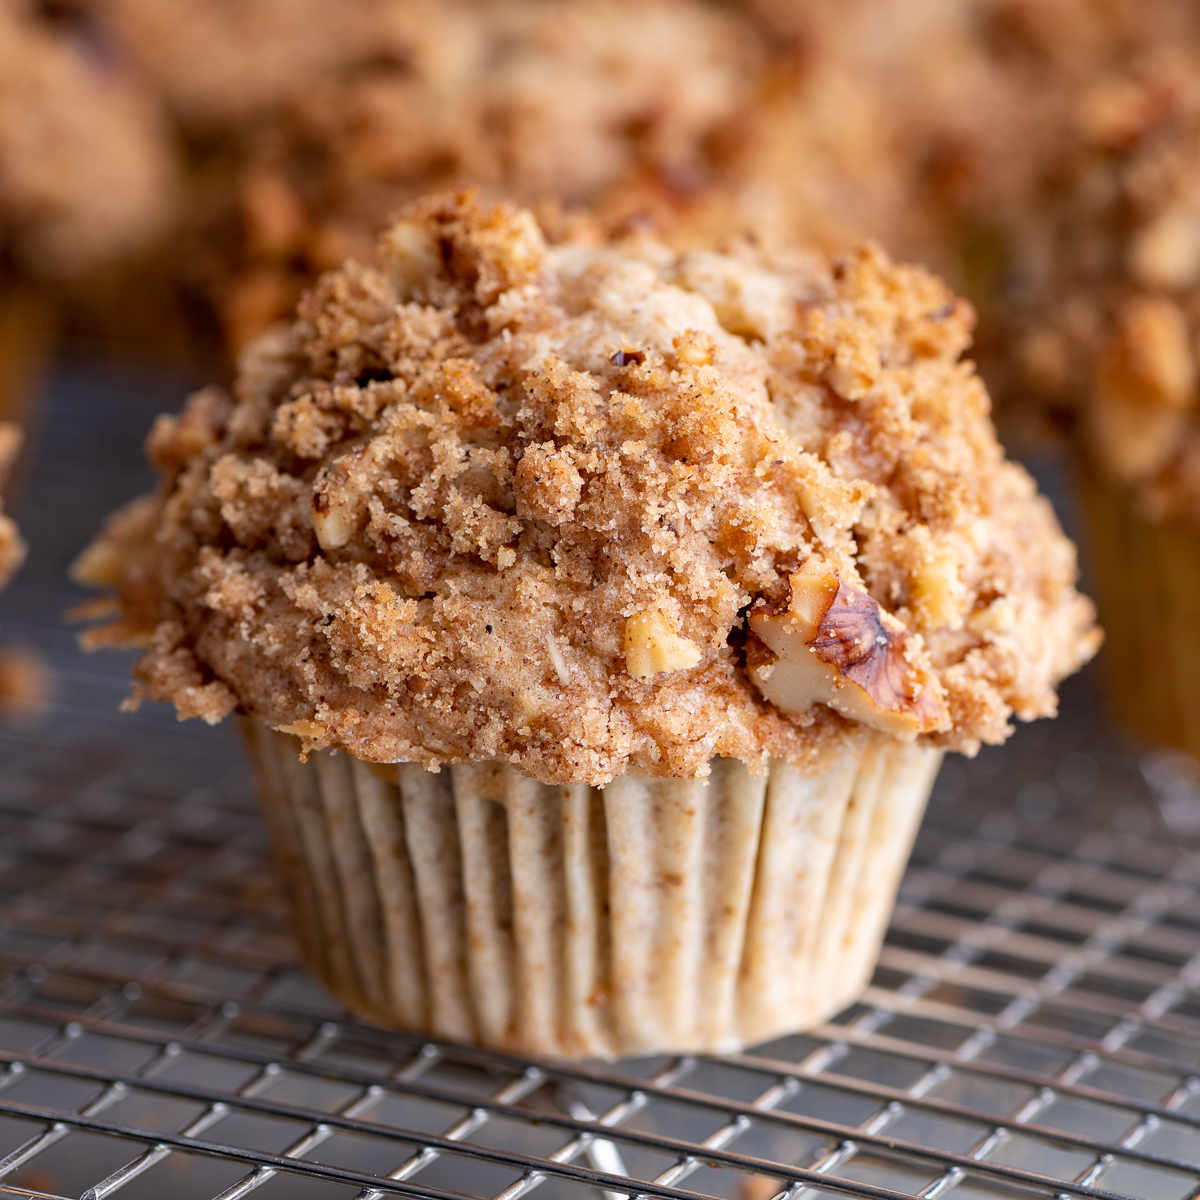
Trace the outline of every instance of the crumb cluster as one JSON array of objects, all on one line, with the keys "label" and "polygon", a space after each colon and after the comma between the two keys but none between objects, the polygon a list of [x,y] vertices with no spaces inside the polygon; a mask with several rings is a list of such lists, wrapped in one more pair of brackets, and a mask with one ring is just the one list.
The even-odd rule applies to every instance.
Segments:
[{"label": "crumb cluster", "polygon": [[118,589],[120,618],[90,638],[143,644],[136,691],[213,722],[236,709],[299,735],[307,748],[338,746],[367,761],[510,761],[538,780],[599,783],[634,766],[656,775],[703,775],[712,756],[812,761],[849,722],[823,705],[789,716],[768,705],[748,676],[749,612],[787,603],[791,576],[815,556],[846,585],[870,596],[905,637],[905,655],[935,676],[949,717],[927,741],[967,751],[1007,736],[1010,720],[1052,714],[1055,684],[1096,649],[1091,605],[1074,590],[1075,553],[1025,471],[1005,460],[989,423],[987,394],[963,355],[973,316],[937,279],[867,246],[830,266],[810,257],[770,266],[749,253],[672,252],[649,240],[548,246],[530,213],[460,195],[427,199],[406,210],[381,240],[380,271],[349,262],[304,297],[296,323],[265,336],[246,354],[233,394],[207,388],[153,428],[147,449],[163,480],[158,493],[118,513],[76,568],[80,579]]}]

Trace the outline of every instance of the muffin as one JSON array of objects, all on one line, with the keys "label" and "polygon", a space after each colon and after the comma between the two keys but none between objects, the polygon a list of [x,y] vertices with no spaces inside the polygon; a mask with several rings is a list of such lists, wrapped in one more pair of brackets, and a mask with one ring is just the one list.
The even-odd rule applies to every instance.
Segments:
[{"label": "muffin", "polygon": [[419,0],[376,0],[355,6],[328,0],[287,0],[117,0],[95,7],[96,19],[160,97],[171,115],[191,180],[188,239],[174,266],[185,286],[215,317],[232,352],[293,309],[302,289],[350,255],[369,260],[376,232],[400,205],[432,189],[473,185],[544,208],[548,219],[561,207],[598,203],[642,177],[657,181],[665,204],[700,190],[719,166],[739,116],[758,93],[764,58],[759,36],[748,21],[705,0]]},{"label": "muffin", "polygon": [[1087,95],[1096,82],[1164,47],[1200,46],[1200,8],[1173,0],[1101,3],[1082,0],[931,0],[900,5],[858,0],[832,5],[816,0],[744,0],[741,6],[762,29],[774,74],[739,129],[738,153],[729,170],[679,215],[685,228],[698,225],[702,239],[718,231],[746,232],[769,245],[814,240],[834,249],[871,236],[895,256],[923,261],[968,297],[980,316],[973,353],[995,403],[994,418],[1008,443],[1042,454],[1060,431],[1022,377],[1009,317],[1025,306],[1055,248],[1045,215],[1053,209]]},{"label": "muffin", "polygon": [[855,998],[869,978],[904,863],[942,754],[1004,741],[1012,722],[1053,714],[1056,682],[1096,650],[1092,605],[1075,590],[1075,554],[1026,472],[1005,460],[989,422],[987,393],[965,360],[972,312],[921,268],[896,266],[870,245],[835,261],[671,251],[646,238],[549,246],[531,213],[462,194],[425,199],[406,209],[381,238],[378,270],[348,262],[303,297],[297,318],[247,350],[232,395],[209,387],[153,427],[147,445],[161,488],[117,513],[76,565],[80,581],[116,589],[118,615],[86,643],[141,645],[134,697],[173,701],[181,717],[240,717],[304,954],[318,976],[353,1009],[378,1022],[536,1054],[598,1056],[732,1047],[817,1023]]},{"label": "muffin", "polygon": [[94,51],[72,38],[60,35],[52,23],[36,17],[16,0],[2,0],[0,12],[0,245],[7,267],[35,277],[71,276],[140,247],[163,225],[170,193],[171,162],[161,129],[145,96]]},{"label": "muffin", "polygon": [[102,47],[73,34],[20,0],[0,0],[0,420],[23,418],[64,302],[114,263],[149,246],[168,226],[173,195],[173,162],[165,130],[151,101],[110,59]]},{"label": "muffin", "polygon": [[1045,182],[1039,214],[1027,229],[1021,287],[1013,292],[1002,315],[1020,383],[1055,426],[1069,433],[1075,450],[1099,599],[1109,639],[1105,658],[1111,699],[1119,717],[1143,738],[1200,753],[1200,634],[1200,424],[1196,417],[1198,340],[1200,333],[1200,90],[1195,42],[1145,57],[1131,67],[1102,74],[1080,96],[1073,126],[1054,173]]}]

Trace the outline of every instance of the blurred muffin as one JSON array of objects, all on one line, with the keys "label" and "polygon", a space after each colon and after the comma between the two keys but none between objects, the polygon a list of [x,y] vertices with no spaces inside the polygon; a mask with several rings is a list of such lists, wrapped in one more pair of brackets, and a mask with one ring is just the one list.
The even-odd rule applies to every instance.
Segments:
[{"label": "blurred muffin", "polygon": [[121,53],[153,87],[177,122],[192,135],[222,132],[271,113],[318,82],[325,75],[376,51],[379,21],[387,0],[360,0],[353,4],[337,4],[324,0],[105,0],[93,6],[92,14]]},{"label": "blurred muffin", "polygon": [[942,752],[1004,741],[1011,721],[1053,714],[1055,682],[1095,652],[1091,605],[1074,590],[1074,552],[1026,473],[1005,460],[988,421],[986,392],[966,361],[971,311],[922,269],[895,266],[869,246],[836,262],[673,251],[645,238],[548,246],[530,212],[458,196],[421,200],[383,235],[379,271],[349,263],[303,298],[298,319],[248,349],[232,395],[208,388],[154,427],[147,448],[163,479],[159,492],[120,511],[76,566],[81,581],[117,589],[120,619],[87,639],[144,646],[134,690],[212,722],[239,712],[307,961],[345,1002],[378,1021],[536,1053],[601,1055],[728,1047],[818,1022],[853,998],[868,980],[903,865]]},{"label": "blurred muffin", "polygon": [[171,219],[173,163],[166,135],[154,105],[96,45],[44,17],[19,0],[0,0],[0,418],[21,417],[54,325],[54,307],[82,279],[91,280],[111,264],[152,244]]},{"label": "blurred muffin", "polygon": [[160,92],[176,122],[192,179],[191,235],[178,267],[188,287],[214,307],[228,344],[235,350],[293,307],[302,287],[349,255],[370,258],[375,232],[399,205],[432,188],[470,184],[550,207],[603,203],[609,192],[645,174],[672,193],[696,191],[707,182],[722,152],[722,136],[757,93],[763,58],[758,35],[747,21],[706,0],[417,0],[378,0],[362,5],[305,0],[301,13],[287,0],[115,0],[94,10],[112,38]]},{"label": "blurred muffin", "polygon": [[19,0],[0,2],[0,248],[8,270],[34,278],[74,276],[140,248],[161,231],[168,214],[172,163],[153,109],[129,81],[77,39],[57,33],[53,25],[32,15]]},{"label": "blurred muffin", "polygon": [[778,59],[790,55],[795,67],[790,85],[776,90],[763,107],[760,145],[732,186],[736,207],[748,225],[806,239],[880,237],[890,250],[918,256],[964,278],[990,267],[978,258],[1001,253],[1008,225],[1025,221],[1047,165],[1061,152],[1061,135],[1082,89],[1101,72],[1141,49],[1195,35],[1197,19],[1175,0],[1095,4],[1088,0],[926,0],[905,4],[860,0],[834,4],[820,0],[747,0],[745,7],[764,25]]},{"label": "blurred muffin", "polygon": [[1043,211],[1030,227],[1025,288],[1009,300],[1006,331],[1023,384],[1076,438],[1093,538],[1097,581],[1110,638],[1108,660],[1113,699],[1122,717],[1148,740],[1172,742],[1200,755],[1200,708],[1195,699],[1200,680],[1200,422],[1196,418],[1198,340],[1200,336],[1200,56],[1185,45],[1099,79],[1081,95],[1070,142],[1045,189]]},{"label": "blurred muffin", "polygon": [[1044,215],[1065,157],[1070,157],[1077,113],[1094,82],[1157,48],[1198,44],[1200,9],[1171,0],[1105,0],[924,0],[914,3],[747,0],[743,7],[764,29],[775,71],[744,130],[734,168],[684,219],[704,238],[740,231],[773,246],[804,239],[832,248],[868,237],[880,240],[889,252],[929,264],[969,297],[980,316],[975,352],[1005,433],[1020,440],[1053,432],[1042,404],[1028,404],[1027,382],[1014,367],[1011,318],[1035,292],[1050,238]]}]

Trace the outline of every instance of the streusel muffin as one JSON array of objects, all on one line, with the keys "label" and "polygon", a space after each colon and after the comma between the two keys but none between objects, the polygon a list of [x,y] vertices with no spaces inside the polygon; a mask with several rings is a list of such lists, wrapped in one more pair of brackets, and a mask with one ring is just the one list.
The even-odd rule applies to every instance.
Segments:
[{"label": "streusel muffin", "polygon": [[904,862],[942,753],[1005,740],[1012,720],[1052,715],[1055,683],[1095,651],[1091,604],[1074,590],[1075,553],[1024,470],[1006,461],[989,424],[987,393],[964,360],[972,313],[934,278],[865,247],[830,265],[812,256],[776,263],[703,251],[676,254],[649,240],[547,246],[531,213],[462,195],[427,199],[406,210],[382,238],[380,271],[348,263],[304,297],[296,323],[266,335],[246,354],[232,395],[210,387],[154,426],[147,451],[163,477],[159,491],[119,512],[77,565],[80,580],[117,589],[120,617],[88,640],[143,645],[134,691],[211,722],[239,712],[305,953],[320,977],[353,1007],[379,1021],[542,1054],[596,1055],[733,1046],[818,1022],[856,996],[869,977]]},{"label": "streusel muffin", "polygon": [[1200,752],[1200,428],[1196,413],[1200,291],[1200,62],[1194,45],[1151,55],[1129,69],[1102,74],[1080,96],[1075,126],[1027,233],[1023,286],[1007,304],[1005,333],[1026,390],[1073,437],[1091,532],[1092,560],[1109,641],[1106,656],[1112,702],[1122,719],[1145,738]]},{"label": "streusel muffin", "polygon": [[169,223],[174,168],[166,133],[152,102],[99,48],[67,34],[34,5],[0,0],[0,420],[24,419],[51,340],[65,290],[79,289],[101,269],[150,245]]},{"label": "streusel muffin", "polygon": [[58,35],[53,27],[13,0],[0,0],[0,279],[14,268],[33,278],[72,276],[146,245],[167,220],[173,167],[162,128],[148,99],[123,75],[72,39]]},{"label": "streusel muffin", "polygon": [[760,39],[750,22],[708,0],[372,0],[350,5],[334,0],[113,0],[96,8],[97,19],[167,103],[194,180],[189,217],[190,238],[175,264],[189,291],[213,309],[234,352],[274,320],[290,315],[302,289],[348,256],[369,259],[377,230],[400,206],[431,190],[473,185],[547,209],[595,202],[641,178],[653,179],[670,195],[688,195],[708,184],[766,70]]}]

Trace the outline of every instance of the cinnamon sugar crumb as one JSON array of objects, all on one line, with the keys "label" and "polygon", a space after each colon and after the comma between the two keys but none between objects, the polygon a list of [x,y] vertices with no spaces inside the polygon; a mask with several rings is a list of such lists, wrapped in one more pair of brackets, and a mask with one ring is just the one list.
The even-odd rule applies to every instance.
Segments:
[{"label": "cinnamon sugar crumb", "polygon": [[[1054,684],[1096,649],[1091,604],[1074,590],[1075,554],[1026,473],[1005,461],[990,426],[985,390],[962,357],[972,316],[936,279],[866,246],[830,268],[811,258],[776,265],[745,256],[651,254],[621,245],[547,247],[529,214],[455,195],[414,204],[382,243],[383,272],[349,264],[316,285],[289,332],[261,339],[244,359],[233,400],[207,389],[156,428],[150,447],[163,483],[150,504],[115,516],[79,573],[119,588],[123,615],[111,636],[149,645],[135,672],[138,694],[175,701],[180,713],[215,720],[236,707],[274,726],[301,730],[306,748],[336,745],[369,762],[510,761],[542,781],[602,782],[633,767],[669,777],[703,775],[712,756],[785,757],[810,767],[855,724],[821,705],[791,717],[768,705],[747,674],[747,654],[769,655],[745,626],[751,606],[787,603],[790,577],[817,551],[842,582],[875,598],[933,672],[949,713],[948,729],[925,740],[962,750],[1005,739],[1013,713],[1025,720],[1054,712]],[[726,301],[743,273],[756,299],[753,335]],[[991,620],[1005,600],[1012,621]]]}]

